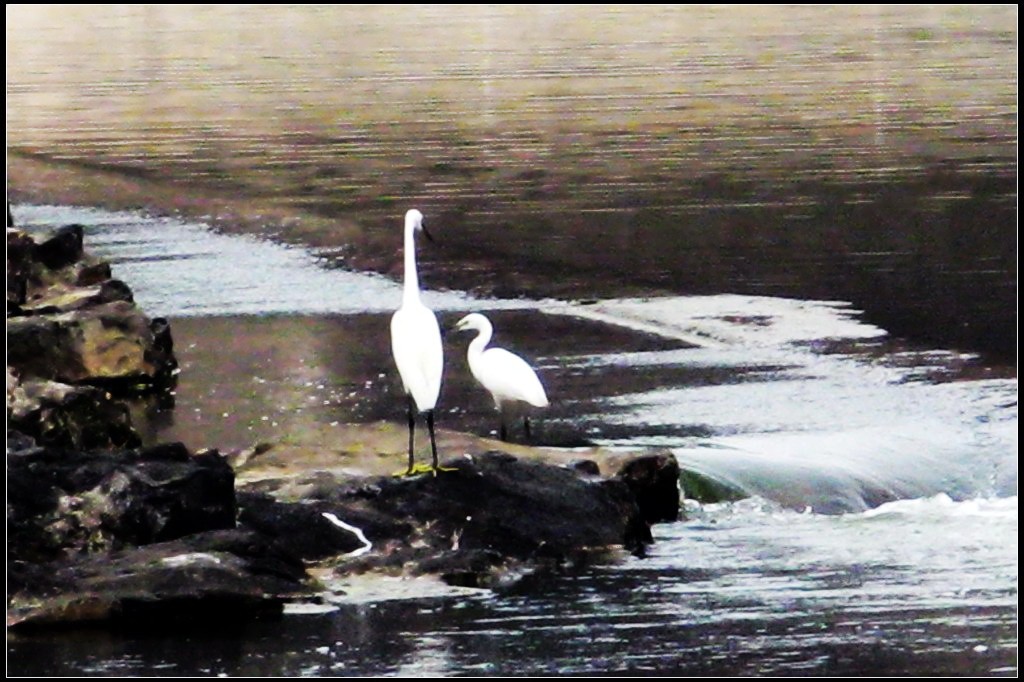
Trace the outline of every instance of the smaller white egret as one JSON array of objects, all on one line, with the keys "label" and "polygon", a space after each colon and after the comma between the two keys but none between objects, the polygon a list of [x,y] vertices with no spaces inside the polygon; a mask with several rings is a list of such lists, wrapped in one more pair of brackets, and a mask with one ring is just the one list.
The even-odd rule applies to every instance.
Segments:
[{"label": "smaller white egret", "polygon": [[[508,441],[506,415],[528,406],[543,408],[549,405],[545,391],[537,375],[527,362],[517,355],[501,348],[486,348],[493,335],[493,326],[486,316],[473,312],[461,319],[456,325],[456,331],[474,330],[478,334],[469,344],[467,352],[468,363],[473,376],[490,394],[501,417],[500,436],[502,440]],[[526,435],[530,439],[529,415],[524,415],[524,424]]]},{"label": "smaller white egret", "polygon": [[412,474],[417,470],[414,465],[414,437],[416,413],[424,414],[429,431],[435,476],[439,467],[434,426],[434,412],[440,392],[443,368],[443,350],[440,330],[435,313],[421,302],[415,252],[415,234],[421,230],[430,238],[423,225],[423,214],[413,208],[406,213],[404,231],[404,284],[402,304],[391,319],[391,336],[393,356],[399,372],[408,403],[409,444],[408,449],[409,465],[406,474]]}]

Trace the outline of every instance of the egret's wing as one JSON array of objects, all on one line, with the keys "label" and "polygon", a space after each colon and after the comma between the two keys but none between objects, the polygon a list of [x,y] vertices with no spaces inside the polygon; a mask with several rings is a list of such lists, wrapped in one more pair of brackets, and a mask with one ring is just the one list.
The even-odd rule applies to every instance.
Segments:
[{"label": "egret's wing", "polygon": [[549,404],[543,387],[537,375],[527,362],[517,355],[500,348],[487,349],[482,355],[478,368],[477,379],[501,402],[513,400],[526,402],[536,407],[544,407]]},{"label": "egret's wing", "polygon": [[443,351],[440,330],[435,314],[424,306],[402,308],[395,313],[391,322],[392,351],[405,391],[412,396],[419,412],[434,409],[438,400],[443,370]]}]

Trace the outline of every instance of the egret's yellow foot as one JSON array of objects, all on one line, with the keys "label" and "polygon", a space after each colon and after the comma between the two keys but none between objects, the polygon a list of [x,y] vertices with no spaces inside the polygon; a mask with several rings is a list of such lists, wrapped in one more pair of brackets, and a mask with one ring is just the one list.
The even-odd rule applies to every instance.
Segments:
[{"label": "egret's yellow foot", "polygon": [[435,468],[434,466],[425,464],[415,464],[412,469],[403,470],[392,474],[395,477],[403,477],[429,473],[436,476],[438,472],[450,472],[457,471],[457,468],[450,467],[446,467],[439,465]]},{"label": "egret's yellow foot", "polygon": [[400,477],[411,476],[419,474],[432,473],[435,469],[430,465],[416,463],[412,468],[393,473],[393,477]]}]

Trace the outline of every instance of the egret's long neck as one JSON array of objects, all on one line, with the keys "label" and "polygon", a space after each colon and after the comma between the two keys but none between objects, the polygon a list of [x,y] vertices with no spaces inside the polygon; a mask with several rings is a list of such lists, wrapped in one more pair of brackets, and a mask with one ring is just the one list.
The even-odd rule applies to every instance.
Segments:
[{"label": "egret's long neck", "polygon": [[493,328],[489,325],[481,327],[478,331],[478,334],[469,345],[468,350],[468,356],[473,357],[479,357],[484,351],[492,338],[493,332]]},{"label": "egret's long neck", "polygon": [[415,249],[415,229],[411,226],[407,224],[404,234],[404,280],[403,303],[419,301],[419,285]]}]

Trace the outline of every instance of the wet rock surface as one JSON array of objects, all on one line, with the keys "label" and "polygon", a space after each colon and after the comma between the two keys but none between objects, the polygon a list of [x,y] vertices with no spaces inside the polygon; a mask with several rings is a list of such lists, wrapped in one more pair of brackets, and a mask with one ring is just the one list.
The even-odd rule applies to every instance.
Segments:
[{"label": "wet rock surface", "polygon": [[678,521],[680,513],[680,493],[679,489],[680,469],[676,458],[669,452],[634,457],[625,463],[615,475],[615,479],[624,482],[637,501],[641,516],[648,524]]},{"label": "wet rock surface", "polygon": [[[64,300],[73,299],[64,313],[58,306],[47,307],[54,312],[7,319],[8,363],[27,375],[70,383],[119,383],[131,386],[151,387],[169,379],[174,366],[166,348],[158,345],[156,331],[165,325],[161,322],[156,330],[153,321],[141,314],[133,303],[122,299],[103,303],[103,297],[92,298],[91,287],[84,296],[68,295]],[[116,289],[116,285],[109,284],[107,288]],[[95,291],[103,292],[102,284]]]},{"label": "wet rock surface", "polygon": [[75,386],[47,380],[31,379],[18,383],[15,378],[8,395],[8,426],[33,438],[41,445],[81,449],[137,447],[142,443],[132,424],[129,409],[125,403],[114,398],[105,390],[89,386]]},{"label": "wet rock surface", "polygon": [[308,593],[310,583],[301,559],[269,535],[238,526],[233,469],[217,452],[191,453],[179,444],[166,444],[144,449],[79,451],[41,446],[24,434],[9,431],[7,463],[8,625],[18,627],[64,625],[103,621],[169,626],[211,619],[234,621],[279,612],[287,596]]},{"label": "wet rock surface", "polygon": [[306,571],[315,567],[334,576],[373,573],[409,576],[431,574],[454,586],[505,589],[627,550],[640,555],[652,538],[635,496],[625,481],[579,473],[569,468],[492,451],[449,459],[437,476],[356,476],[308,470],[301,481],[265,479],[235,490],[235,475],[226,458],[215,452],[191,453],[178,443],[133,450],[81,452],[42,446],[14,431],[8,436],[8,624],[15,627],[162,619],[183,623],[219,609],[239,619],[279,612],[282,602],[323,591]]},{"label": "wet rock surface", "polygon": [[128,451],[77,451],[38,446],[24,436],[12,438],[9,433],[7,461],[7,530],[9,559],[37,562],[175,539],[197,532],[235,527],[234,473],[223,458],[215,453],[192,455],[181,446],[171,445]]},{"label": "wet rock surface", "polygon": [[639,554],[651,539],[649,528],[640,516],[636,500],[625,485],[610,479],[583,477],[567,469],[498,452],[489,452],[448,460],[437,476],[424,475],[408,479],[391,477],[376,478],[332,494],[329,499],[338,518],[362,529],[375,550],[364,559],[364,566],[404,566],[413,573],[434,572],[458,584],[486,587],[504,579],[504,562],[544,569],[583,559],[588,554],[623,548]]},{"label": "wet rock surface", "polygon": [[293,503],[279,502],[266,493],[240,492],[238,496],[239,523],[260,533],[275,538],[278,545],[295,556],[308,562],[346,554],[360,549],[365,545],[354,533],[338,526],[323,515],[330,506],[312,501],[305,503]]},{"label": "wet rock surface", "polygon": [[170,402],[177,369],[170,327],[165,319],[150,319],[135,305],[132,292],[126,284],[112,277],[109,265],[84,251],[82,225],[69,225],[39,239],[20,230],[7,227],[7,425],[45,446],[81,449],[137,447],[142,442],[132,424],[125,397],[145,393],[161,394]]},{"label": "wet rock surface", "polygon": [[446,460],[437,475],[395,476],[357,476],[325,470],[311,471],[276,479],[267,478],[244,484],[239,494],[240,522],[270,533],[305,559],[323,560],[339,574],[379,571],[409,575],[434,574],[453,585],[491,588],[513,585],[521,575],[557,571],[621,550],[641,554],[651,541],[649,524],[643,519],[635,496],[624,481],[581,473],[571,468],[496,451],[485,451]]},{"label": "wet rock surface", "polygon": [[234,529],[194,534],[177,540],[102,554],[91,554],[55,564],[36,565],[14,562],[9,568],[8,625],[21,628],[108,622],[156,628],[193,627],[214,622],[231,622],[279,613],[287,599],[306,593],[304,565],[257,533]]}]

